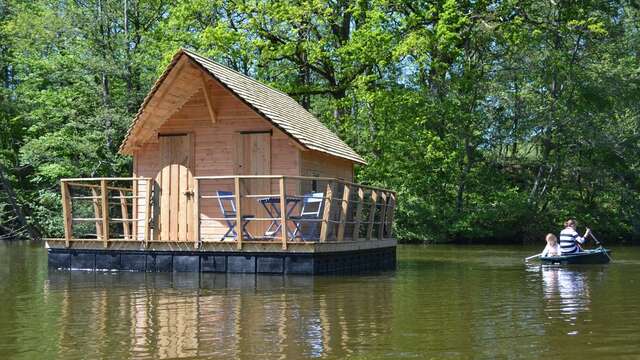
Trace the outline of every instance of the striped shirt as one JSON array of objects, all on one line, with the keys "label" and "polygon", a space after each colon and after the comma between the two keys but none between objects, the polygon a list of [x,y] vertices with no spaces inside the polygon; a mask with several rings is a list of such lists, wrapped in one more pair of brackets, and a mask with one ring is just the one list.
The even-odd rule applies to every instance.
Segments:
[{"label": "striped shirt", "polygon": [[578,249],[577,243],[582,244],[586,241],[584,238],[579,236],[579,235],[573,228],[567,227],[560,232],[559,242],[562,254],[569,254],[579,252],[579,247]]}]

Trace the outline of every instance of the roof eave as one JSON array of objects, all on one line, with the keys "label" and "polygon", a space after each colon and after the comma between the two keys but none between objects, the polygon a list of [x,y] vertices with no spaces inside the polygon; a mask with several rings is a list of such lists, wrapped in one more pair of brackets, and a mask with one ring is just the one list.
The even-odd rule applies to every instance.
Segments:
[{"label": "roof eave", "polygon": [[164,82],[167,77],[179,61],[180,58],[183,54],[190,58],[183,48],[180,48],[176,53],[159,78],[158,78],[140,106],[119,148],[118,153],[125,155],[133,155],[132,145],[130,141],[133,134],[133,131],[145,110],[147,105]]}]

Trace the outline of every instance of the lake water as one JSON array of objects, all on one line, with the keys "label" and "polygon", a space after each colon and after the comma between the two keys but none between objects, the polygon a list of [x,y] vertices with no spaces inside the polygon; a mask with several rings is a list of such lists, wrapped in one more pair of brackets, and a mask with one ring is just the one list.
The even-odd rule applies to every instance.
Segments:
[{"label": "lake water", "polygon": [[529,358],[591,359],[596,358],[640,359],[640,248],[614,248],[613,264],[567,268],[544,268],[524,265],[522,259],[541,249],[497,246],[399,246],[398,251],[398,268],[395,272],[361,276],[292,277],[219,274],[168,274],[71,272],[47,270],[45,251],[40,243],[0,243],[0,359],[279,359],[320,358],[324,359]]}]

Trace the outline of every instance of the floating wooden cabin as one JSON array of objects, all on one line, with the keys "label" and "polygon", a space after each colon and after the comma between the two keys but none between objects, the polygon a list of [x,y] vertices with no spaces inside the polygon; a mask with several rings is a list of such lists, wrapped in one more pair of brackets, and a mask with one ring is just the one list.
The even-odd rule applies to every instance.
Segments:
[{"label": "floating wooden cabin", "polygon": [[141,105],[120,148],[120,153],[133,156],[132,178],[86,178],[61,180],[65,238],[47,239],[50,266],[58,268],[157,271],[189,271],[299,273],[311,274],[395,268],[395,243],[392,227],[396,196],[393,191],[354,183],[354,165],[365,165],[363,158],[288,95],[188,50],[180,49]]}]

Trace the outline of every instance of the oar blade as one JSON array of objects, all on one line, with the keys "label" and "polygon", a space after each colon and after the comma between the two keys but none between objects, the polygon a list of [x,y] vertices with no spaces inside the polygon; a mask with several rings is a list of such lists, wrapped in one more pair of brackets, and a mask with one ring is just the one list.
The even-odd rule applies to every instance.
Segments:
[{"label": "oar blade", "polygon": [[535,258],[541,257],[542,255],[542,253],[534,255],[533,255],[525,258],[525,262],[526,262]]}]

